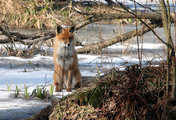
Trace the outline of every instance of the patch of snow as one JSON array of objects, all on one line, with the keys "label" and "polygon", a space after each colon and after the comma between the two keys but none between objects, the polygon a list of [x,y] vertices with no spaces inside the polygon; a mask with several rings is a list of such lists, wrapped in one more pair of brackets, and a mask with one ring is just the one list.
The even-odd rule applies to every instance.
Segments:
[{"label": "patch of snow", "polygon": [[75,49],[83,48],[83,46],[75,46]]},{"label": "patch of snow", "polygon": [[73,92],[68,92],[65,90],[60,91],[62,92],[54,92],[53,95],[54,95],[58,98],[63,98],[63,97],[71,94],[76,91],[74,90],[71,91]]},{"label": "patch of snow", "polygon": [[[2,69],[0,69],[1,78],[0,79],[0,90],[6,90],[7,88],[7,84],[10,85],[12,85],[12,89],[15,89],[16,85],[19,86],[24,87],[24,84],[28,86],[42,84],[48,83],[52,83],[52,77],[53,71],[39,70],[41,71],[22,72],[25,70],[20,69],[16,70],[12,70],[4,72],[4,70]],[[4,74],[1,74],[2,73]]]},{"label": "patch of snow", "polygon": [[0,57],[0,60],[9,60],[22,61],[29,61],[27,62],[32,61],[37,61],[45,59],[52,60],[50,59],[54,59],[50,56],[42,56],[39,54],[36,55],[32,58],[24,58],[11,56],[7,57]]},{"label": "patch of snow", "polygon": [[[115,44],[111,46],[110,46],[107,48],[114,49],[127,49],[127,48],[131,50],[132,49],[137,49],[138,48],[137,44],[122,43],[119,43]],[[160,49],[164,47],[164,45],[162,44],[157,44],[149,43],[141,44],[140,42],[139,47],[139,48],[146,49]]]},{"label": "patch of snow", "polygon": [[43,108],[49,105],[50,103],[45,101],[37,100],[31,100],[19,98],[14,98],[14,92],[10,91],[0,91],[0,96],[1,94],[0,101],[0,120],[18,120],[27,118],[31,117],[35,114],[37,113]]},{"label": "patch of snow", "polygon": [[[38,106],[43,105],[49,105],[49,102],[41,102],[41,100],[33,100],[23,99],[17,98],[13,98],[14,96],[14,92],[6,91],[0,91],[0,94],[5,97],[1,98],[3,99],[0,98],[0,103],[3,101],[3,104],[0,104],[0,111],[1,110],[6,110],[10,108],[12,109],[24,107],[30,107],[35,105],[38,104]],[[4,99],[5,99],[7,100],[4,101]],[[11,102],[8,101],[10,100]],[[5,104],[5,108],[4,106]]]}]

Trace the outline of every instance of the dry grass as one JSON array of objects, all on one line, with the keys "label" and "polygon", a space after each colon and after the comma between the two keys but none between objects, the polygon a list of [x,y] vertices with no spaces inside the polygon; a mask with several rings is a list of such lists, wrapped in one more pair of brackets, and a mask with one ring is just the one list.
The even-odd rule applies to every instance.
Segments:
[{"label": "dry grass", "polygon": [[20,27],[31,28],[35,28],[39,29],[44,28],[54,28],[58,21],[51,17],[53,15],[52,12],[53,12],[52,7],[52,3],[46,0],[46,1],[42,3],[38,3],[34,0],[0,0],[0,5],[1,9],[0,14],[1,18],[0,21],[6,21],[10,26],[14,26],[20,28]]},{"label": "dry grass", "polygon": [[46,1],[39,3],[35,1],[37,0],[0,0],[0,5],[1,9],[0,14],[0,21],[6,21],[6,24],[7,22],[9,26],[11,26],[19,28],[33,28],[42,29],[51,28],[55,28],[56,24],[71,24],[71,14],[72,14],[69,7],[65,7],[65,9],[61,9],[61,11],[57,10],[54,10],[53,6],[54,2],[48,0],[44,0]]},{"label": "dry grass", "polygon": [[[26,28],[47,29],[51,29],[55,28],[56,24],[70,25],[71,24],[77,24],[86,19],[87,16],[81,15],[76,12],[72,9],[72,5],[82,10],[91,14],[92,13],[114,13],[118,11],[122,11],[122,10],[116,7],[117,10],[114,10],[110,8],[110,7],[106,5],[98,4],[94,6],[84,6],[77,3],[71,3],[67,2],[64,4],[61,2],[56,2],[48,0],[44,0],[43,2],[37,2],[37,0],[0,0],[0,9],[1,7],[0,16],[0,21],[5,21],[9,26],[17,28]],[[115,23],[122,22],[124,21],[125,23],[129,21],[126,20],[110,20],[111,21],[106,21],[108,22],[113,21]]]}]

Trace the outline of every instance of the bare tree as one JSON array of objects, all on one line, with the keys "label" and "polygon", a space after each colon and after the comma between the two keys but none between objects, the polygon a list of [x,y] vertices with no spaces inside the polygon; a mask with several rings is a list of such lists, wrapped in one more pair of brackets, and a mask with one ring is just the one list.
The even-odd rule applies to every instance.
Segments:
[{"label": "bare tree", "polygon": [[172,80],[172,87],[171,98],[175,100],[176,98],[176,81],[175,64],[175,54],[173,41],[171,35],[171,21],[170,12],[169,1],[167,0],[167,6],[164,0],[160,0],[159,2],[160,4],[160,8],[162,13],[163,25],[166,37],[166,41],[168,45],[167,46],[167,75],[166,90],[166,94],[168,97],[169,87],[169,81]]}]

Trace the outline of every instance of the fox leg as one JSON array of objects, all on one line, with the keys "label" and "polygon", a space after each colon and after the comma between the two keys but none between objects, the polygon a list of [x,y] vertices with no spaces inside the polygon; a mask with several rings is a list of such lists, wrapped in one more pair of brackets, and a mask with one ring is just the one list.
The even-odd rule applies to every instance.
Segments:
[{"label": "fox leg", "polygon": [[55,90],[56,92],[60,92],[63,88],[63,80],[59,73],[60,72],[54,71],[53,79],[54,79]]},{"label": "fox leg", "polygon": [[74,88],[80,88],[81,86],[82,79],[79,69],[78,69],[74,72],[77,73],[73,76],[76,84],[75,83]]},{"label": "fox leg", "polygon": [[55,91],[58,92],[58,76],[56,72],[57,71],[54,71],[53,78],[54,85],[55,87]]},{"label": "fox leg", "polygon": [[70,92],[72,88],[72,78],[73,80],[72,74],[73,74],[71,70],[69,70],[68,73],[67,85],[66,86],[68,92]]}]

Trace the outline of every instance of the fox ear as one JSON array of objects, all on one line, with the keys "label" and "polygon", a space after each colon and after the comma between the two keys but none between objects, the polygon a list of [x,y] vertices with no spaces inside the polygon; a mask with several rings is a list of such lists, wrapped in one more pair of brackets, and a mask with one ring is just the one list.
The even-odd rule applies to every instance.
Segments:
[{"label": "fox ear", "polygon": [[57,32],[58,34],[62,33],[62,28],[63,30],[62,26],[58,25],[57,26]]},{"label": "fox ear", "polygon": [[75,30],[75,25],[72,25],[69,30],[72,34]]}]

